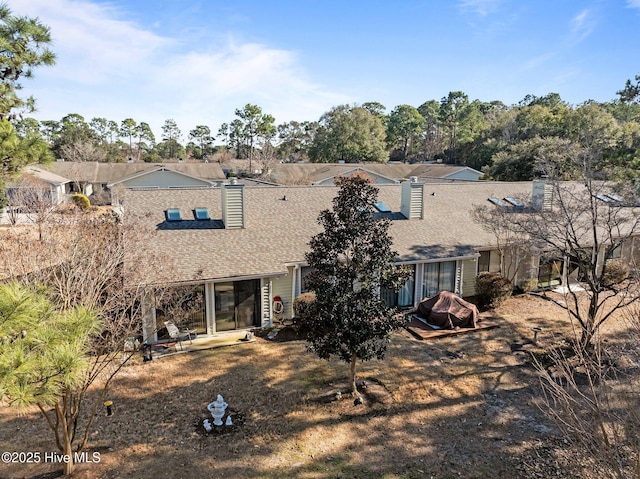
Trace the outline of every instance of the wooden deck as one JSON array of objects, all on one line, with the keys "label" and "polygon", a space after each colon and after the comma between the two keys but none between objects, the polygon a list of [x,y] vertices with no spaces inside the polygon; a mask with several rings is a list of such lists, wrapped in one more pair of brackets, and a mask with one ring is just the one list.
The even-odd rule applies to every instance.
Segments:
[{"label": "wooden deck", "polygon": [[496,320],[484,319],[477,323],[476,328],[461,328],[452,330],[450,329],[434,329],[418,319],[414,316],[412,316],[410,324],[407,326],[407,330],[413,334],[418,340],[425,340],[434,339],[456,335],[476,332],[478,331],[491,329],[500,327],[495,321]]}]

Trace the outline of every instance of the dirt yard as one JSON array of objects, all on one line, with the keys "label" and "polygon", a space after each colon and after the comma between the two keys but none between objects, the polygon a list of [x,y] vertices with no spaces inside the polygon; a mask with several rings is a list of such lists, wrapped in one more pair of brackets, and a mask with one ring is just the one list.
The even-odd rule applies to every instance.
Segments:
[{"label": "dirt yard", "polygon": [[[335,393],[346,387],[347,364],[319,359],[307,352],[302,341],[272,341],[259,337],[255,342],[224,348],[174,355],[143,364],[138,358],[124,369],[111,388],[110,398],[114,403],[114,416],[108,417],[100,410],[87,450],[92,459],[95,452],[100,461],[80,464],[73,476],[79,478],[364,478],[601,478],[595,465],[562,436],[539,409],[540,389],[538,375],[529,360],[530,347],[544,347],[571,331],[565,311],[537,297],[525,295],[510,299],[490,316],[500,324],[498,328],[421,342],[405,330],[395,333],[386,360],[360,364],[359,377],[364,381],[363,404],[357,405],[347,393],[337,400]],[[19,417],[6,408],[0,408],[0,450],[43,453],[55,451],[52,434],[36,412]],[[215,434],[206,434],[201,424],[208,415],[206,406],[222,393],[235,424]],[[60,464],[0,464],[0,477],[56,477]],[[541,327],[537,346],[531,345],[532,327]]]}]

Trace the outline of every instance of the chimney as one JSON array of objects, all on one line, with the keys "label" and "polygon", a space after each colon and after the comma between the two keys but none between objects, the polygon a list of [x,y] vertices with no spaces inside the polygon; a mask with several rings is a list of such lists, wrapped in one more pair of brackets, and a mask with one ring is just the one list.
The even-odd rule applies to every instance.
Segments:
[{"label": "chimney", "polygon": [[238,184],[235,178],[228,184],[224,184],[222,187],[222,209],[223,221],[225,228],[229,229],[234,228],[245,228],[244,197],[244,184]]},{"label": "chimney", "polygon": [[401,205],[401,212],[408,220],[417,219],[424,219],[424,186],[422,183],[418,183],[416,176],[412,176],[409,181],[402,182]]},{"label": "chimney", "polygon": [[549,211],[552,209],[553,185],[544,180],[533,180],[532,187],[532,191],[531,204],[534,209],[541,211]]}]

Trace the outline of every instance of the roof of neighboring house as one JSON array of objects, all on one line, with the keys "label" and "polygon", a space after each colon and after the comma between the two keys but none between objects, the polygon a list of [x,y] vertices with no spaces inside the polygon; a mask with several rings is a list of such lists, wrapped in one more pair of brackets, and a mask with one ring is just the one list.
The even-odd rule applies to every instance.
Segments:
[{"label": "roof of neighboring house", "polygon": [[349,176],[358,172],[362,172],[375,179],[376,177],[385,179],[390,183],[396,183],[400,181],[375,171],[373,169],[363,165],[331,165],[323,169],[316,171],[312,176],[312,180],[314,184],[321,183],[331,179],[334,179],[339,176]]},{"label": "roof of neighboring house", "polygon": [[40,165],[30,165],[23,168],[22,172],[43,182],[56,186],[62,185],[70,182],[71,180],[47,170],[44,166]]},{"label": "roof of neighboring house", "polygon": [[426,179],[434,178],[445,179],[462,171],[469,171],[481,176],[482,172],[460,165],[436,164],[422,164],[418,165],[402,163],[352,163],[342,164],[308,163],[279,164],[272,167],[267,175],[276,182],[283,185],[312,184],[322,182],[340,175],[349,174],[357,170],[387,179],[391,182],[416,176]]},{"label": "roof of neighboring house", "polygon": [[[333,186],[281,186],[271,187],[245,186],[245,229],[223,229],[219,221],[210,221],[210,227],[193,219],[192,209],[206,207],[212,220],[222,219],[221,188],[131,190],[124,192],[125,221],[140,222],[142,227],[155,227],[158,233],[148,239],[150,251],[166,251],[171,272],[153,282],[172,282],[283,274],[288,263],[303,262],[310,238],[321,230],[316,220],[321,210],[330,208],[339,188]],[[401,261],[408,262],[474,256],[476,248],[489,246],[495,243],[495,238],[472,219],[472,211],[475,205],[487,204],[490,197],[518,197],[529,194],[532,188],[532,182],[513,183],[495,182],[451,182],[442,184],[430,183],[424,185],[424,220],[393,220],[390,229],[394,247]],[[393,212],[400,212],[402,185],[376,185],[379,191],[378,199],[390,207]],[[165,222],[165,210],[178,207],[185,221],[175,227]]]},{"label": "roof of neighboring house", "polygon": [[189,162],[163,163],[146,163],[142,162],[124,163],[75,162],[62,161],[53,163],[47,166],[50,171],[76,181],[92,183],[114,183],[142,172],[154,170],[162,166],[175,171],[195,177],[210,180],[225,180],[225,175],[219,163]]},{"label": "roof of neighboring house", "polygon": [[430,178],[435,179],[447,179],[458,173],[465,171],[470,172],[479,177],[483,175],[482,172],[466,166],[460,165],[453,165],[436,163],[434,164],[423,164],[416,167],[409,176],[415,176],[421,179],[426,179]]},{"label": "roof of neighboring house", "polygon": [[194,176],[174,168],[174,164],[169,167],[165,165],[159,165],[152,169],[140,171],[128,177],[112,182],[107,185],[110,188],[116,185],[130,181],[155,172],[167,172],[172,174],[176,174],[184,178],[188,178],[194,182],[198,183],[198,186],[206,186],[204,185],[213,186],[212,182],[201,177]]}]

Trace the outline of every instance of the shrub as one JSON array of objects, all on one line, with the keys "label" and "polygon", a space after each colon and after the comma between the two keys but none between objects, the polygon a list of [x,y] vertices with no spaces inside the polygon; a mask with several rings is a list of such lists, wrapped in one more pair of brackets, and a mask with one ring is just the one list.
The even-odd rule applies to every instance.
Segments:
[{"label": "shrub", "polygon": [[628,265],[623,261],[619,260],[607,260],[603,277],[604,282],[606,286],[612,286],[618,284],[622,282],[628,278],[630,274],[630,269]]},{"label": "shrub", "polygon": [[499,305],[511,296],[513,287],[511,282],[505,277],[497,273],[483,272],[477,276],[475,282],[476,292],[481,307],[495,307]]},{"label": "shrub", "polygon": [[86,195],[78,193],[72,195],[72,200],[75,205],[79,208],[83,210],[87,210],[91,207],[91,203],[89,199]]},{"label": "shrub", "polygon": [[303,334],[304,332],[302,326],[301,318],[305,318],[312,317],[315,304],[316,296],[314,292],[306,292],[299,295],[295,298],[293,303],[294,315],[293,325],[297,329],[299,333]]},{"label": "shrub", "polygon": [[520,289],[521,288],[523,292],[528,293],[537,289],[538,287],[538,279],[536,278],[529,278],[527,279],[522,281],[520,285]]}]

